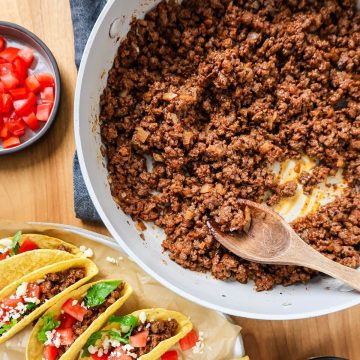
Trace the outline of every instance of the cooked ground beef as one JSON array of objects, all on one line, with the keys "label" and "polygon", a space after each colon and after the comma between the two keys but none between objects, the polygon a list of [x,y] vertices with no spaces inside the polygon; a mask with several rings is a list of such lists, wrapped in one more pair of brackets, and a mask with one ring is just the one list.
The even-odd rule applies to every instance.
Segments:
[{"label": "cooked ground beef", "polygon": [[178,323],[175,319],[171,319],[166,321],[162,320],[151,321],[147,321],[143,324],[137,327],[133,334],[134,335],[145,330],[149,332],[147,343],[145,347],[140,348],[136,348],[130,352],[135,353],[139,357],[148,353],[152,350],[161,342],[165,340],[170,338],[175,335],[178,328]]},{"label": "cooked ground beef", "polygon": [[62,245],[62,244],[58,246],[57,250],[63,251],[71,253],[71,249],[70,249],[64,245]]},{"label": "cooked ground beef", "polygon": [[[72,327],[73,332],[75,336],[75,339],[81,335],[95,320],[120,298],[122,294],[124,287],[124,283],[121,283],[118,287],[109,294],[103,304],[90,308],[87,313],[84,317],[82,321],[77,321]],[[66,352],[71,345],[66,346],[62,345],[58,348],[59,352],[59,357]]]},{"label": "cooked ground beef", "polygon": [[77,282],[85,277],[86,273],[84,268],[73,268],[60,272],[54,273],[50,273],[45,276],[44,281],[40,284],[41,296],[40,301],[43,302],[55,296]]},{"label": "cooked ground beef", "polygon": [[[270,166],[274,162],[300,158],[304,153],[320,163],[304,182],[306,191],[329,174],[341,168],[350,188],[340,199],[293,225],[302,238],[323,253],[337,261],[353,266],[358,266],[359,199],[355,188],[360,178],[360,77],[360,15],[353,0],[271,0],[267,1],[255,0],[184,0],[181,5],[171,0],[162,2],[141,20],[134,20],[127,36],[120,46],[101,99],[101,132],[108,161],[109,180],[113,197],[122,209],[136,220],[152,221],[164,229],[167,236],[162,245],[172,259],[184,267],[199,271],[210,271],[216,278],[225,280],[234,279],[244,284],[252,277],[258,290],[271,289],[276,283],[285,285],[308,281],[316,272],[294,266],[268,266],[247,262],[226,251],[211,235],[205,224],[210,216],[220,223],[224,230],[241,230],[246,226],[245,215],[237,200],[243,198],[272,205],[283,197],[292,196],[296,189],[294,183],[281,187]],[[346,243],[349,237],[343,237],[344,231],[352,236],[351,244]],[[146,166],[151,158],[153,168]],[[330,216],[336,210],[337,217]]]}]

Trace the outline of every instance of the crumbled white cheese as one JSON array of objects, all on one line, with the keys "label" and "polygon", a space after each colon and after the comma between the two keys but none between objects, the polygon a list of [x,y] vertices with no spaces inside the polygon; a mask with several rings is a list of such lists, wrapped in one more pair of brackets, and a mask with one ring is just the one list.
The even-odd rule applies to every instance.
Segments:
[{"label": "crumbled white cheese", "polygon": [[201,331],[199,331],[199,335],[198,340],[192,350],[193,353],[196,354],[203,354],[205,346],[204,339],[204,333]]},{"label": "crumbled white cheese", "polygon": [[87,306],[86,306],[84,301],[81,302],[81,307],[82,307],[87,310],[88,310]]},{"label": "crumbled white cheese", "polygon": [[16,294],[18,297],[25,296],[27,292],[27,288],[28,284],[27,282],[24,282],[22,283],[17,287]]},{"label": "crumbled white cheese", "polygon": [[32,303],[36,304],[36,305],[40,303],[40,300],[36,297],[24,297],[24,301],[27,303]]},{"label": "crumbled white cheese", "polygon": [[142,321],[140,322],[144,324],[147,318],[146,315],[147,314],[143,311],[141,311],[139,315],[139,320]]},{"label": "crumbled white cheese", "polygon": [[52,344],[53,338],[55,334],[56,331],[55,330],[51,330],[46,332],[45,331],[45,335],[47,339],[45,343],[44,344],[45,346],[50,345]]},{"label": "crumbled white cheese", "polygon": [[97,353],[98,349],[98,348],[92,345],[91,344],[88,348],[88,352],[91,354],[93,354]]},{"label": "crumbled white cheese", "polygon": [[117,264],[117,262],[115,258],[108,256],[107,258],[106,256],[106,261],[108,261],[108,262],[113,264]]},{"label": "crumbled white cheese", "polygon": [[72,306],[74,306],[78,304],[78,301],[77,300],[73,300],[72,302]]},{"label": "crumbled white cheese", "polygon": [[4,239],[0,239],[0,245],[1,245],[8,249],[12,249],[13,245],[13,240],[9,238],[2,238]]},{"label": "crumbled white cheese", "polygon": [[90,248],[85,247],[87,246],[81,245],[79,248],[82,253],[83,253],[86,258],[90,258],[93,257],[94,254],[92,249]]}]

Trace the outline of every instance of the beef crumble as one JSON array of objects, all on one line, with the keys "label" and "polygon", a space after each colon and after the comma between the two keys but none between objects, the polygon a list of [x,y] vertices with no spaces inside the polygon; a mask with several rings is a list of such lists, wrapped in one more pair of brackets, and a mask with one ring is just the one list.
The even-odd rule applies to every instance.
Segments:
[{"label": "beef crumble", "polygon": [[44,281],[40,285],[41,295],[40,299],[41,303],[45,301],[50,299],[58,294],[85,277],[86,273],[84,268],[73,268],[60,272],[47,274],[44,278]]},{"label": "beef crumble", "polygon": [[[151,221],[163,228],[167,236],[162,245],[172,259],[184,267],[199,271],[210,271],[216,278],[224,280],[234,279],[244,284],[253,277],[257,290],[269,290],[276,284],[288,285],[309,280],[316,272],[293,266],[268,266],[248,262],[229,253],[209,233],[205,221],[210,217],[215,218],[224,230],[242,230],[246,223],[244,213],[236,199],[243,198],[272,205],[283,197],[292,196],[296,189],[294,184],[280,186],[269,165],[288,159],[299,159],[303,153],[319,161],[319,167],[310,174],[303,174],[302,181],[306,192],[329,174],[342,170],[350,188],[341,198],[294,224],[295,230],[316,249],[334,260],[350,266],[359,266],[359,195],[356,190],[360,177],[360,77],[360,16],[354,1],[286,0],[203,0],[184,0],[180,6],[174,1],[162,2],[141,20],[134,20],[127,36],[120,46],[100,102],[101,133],[108,159],[109,180],[113,197],[123,210],[137,220]],[[154,168],[148,168],[146,157],[151,158]]]},{"label": "beef crumble", "polygon": [[136,354],[138,358],[139,357],[148,353],[154,349],[159,343],[172,337],[176,335],[176,332],[178,328],[178,323],[175,319],[171,319],[166,321],[164,320],[147,321],[143,324],[139,325],[133,333],[133,335],[146,330],[149,332],[147,342],[146,347],[134,348],[131,352]]}]

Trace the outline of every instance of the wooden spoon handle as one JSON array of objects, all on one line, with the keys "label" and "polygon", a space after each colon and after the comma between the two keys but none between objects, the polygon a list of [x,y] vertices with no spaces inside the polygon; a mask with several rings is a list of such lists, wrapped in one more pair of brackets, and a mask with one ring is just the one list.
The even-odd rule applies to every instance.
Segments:
[{"label": "wooden spoon handle", "polygon": [[295,264],[303,266],[319,271],[344,282],[353,288],[360,291],[360,271],[353,269],[335,262],[329,259],[305,243],[301,244],[297,243],[294,249],[293,247],[291,252],[292,258],[291,260],[293,264]]}]

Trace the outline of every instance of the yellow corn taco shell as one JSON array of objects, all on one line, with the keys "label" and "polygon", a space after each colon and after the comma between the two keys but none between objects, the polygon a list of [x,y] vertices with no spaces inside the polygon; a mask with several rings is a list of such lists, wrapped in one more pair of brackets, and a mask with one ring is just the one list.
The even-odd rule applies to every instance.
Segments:
[{"label": "yellow corn taco shell", "polygon": [[32,272],[52,264],[78,258],[64,251],[39,249],[23,253],[4,260],[0,261],[0,290],[5,288],[8,285],[28,274]]},{"label": "yellow corn taco shell", "polygon": [[[91,324],[85,332],[78,337],[66,352],[58,360],[67,360],[76,359],[82,348],[91,334],[99,330],[106,322],[109,316],[113,314],[122,306],[132,293],[132,288],[125,281],[121,297],[116,302],[106,309],[106,311],[100,315],[98,319]],[[40,318],[39,320],[31,332],[27,348],[26,359],[29,360],[41,360],[43,357],[43,349],[44,347],[42,343],[38,341],[37,334],[44,324]],[[87,284],[69,293],[49,309],[45,314],[52,314],[56,315],[60,314],[62,305],[70,298],[80,301],[85,295],[88,289],[95,284],[110,281],[113,279],[107,279]]]},{"label": "yellow corn taco shell", "polygon": [[[157,360],[181,339],[184,337],[192,330],[193,326],[191,322],[188,317],[178,312],[160,308],[155,308],[153,309],[149,309],[139,310],[134,312],[130,314],[138,318],[141,312],[145,312],[147,320],[151,321],[154,320],[163,320],[167,321],[169,318],[174,319],[178,322],[179,326],[176,335],[170,338],[159,343],[152,351],[147,354],[141,356],[138,360]],[[116,323],[110,323],[105,327],[101,330],[120,329],[120,324]],[[91,357],[84,357],[83,360],[91,360]]]},{"label": "yellow corn taco shell", "polygon": [[29,274],[10,284],[0,291],[0,302],[5,298],[15,293],[19,284],[25,282],[30,282],[42,279],[46,274],[64,271],[71,268],[83,267],[86,272],[86,276],[57,295],[47,301],[21,320],[21,321],[0,337],[0,345],[20,331],[34,320],[38,318],[42,313],[55,304],[56,304],[66,295],[88,281],[98,273],[98,267],[91,261],[84,258],[76,258],[74,259],[68,260],[44,267]]},{"label": "yellow corn taco shell", "polygon": [[[19,244],[21,245],[27,237],[28,238],[39,246],[40,249],[22,253],[0,261],[0,290],[6,286],[29,273],[46,266],[59,262],[72,259],[76,256],[83,256],[82,252],[75,246],[59,239],[37,234],[25,234],[20,237]],[[67,249],[67,251],[58,250],[60,246]],[[0,243],[0,248],[4,247]]]}]

